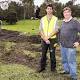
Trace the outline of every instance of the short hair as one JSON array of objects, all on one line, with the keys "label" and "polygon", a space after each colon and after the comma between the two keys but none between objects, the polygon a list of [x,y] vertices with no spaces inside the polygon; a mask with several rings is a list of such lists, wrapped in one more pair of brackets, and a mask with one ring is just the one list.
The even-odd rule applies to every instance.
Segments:
[{"label": "short hair", "polygon": [[68,11],[72,12],[70,7],[65,7],[63,10],[63,12],[67,10],[70,10]]},{"label": "short hair", "polygon": [[46,4],[46,9],[48,7],[52,7],[52,9],[54,9],[52,4],[51,3],[47,3],[49,4]]}]

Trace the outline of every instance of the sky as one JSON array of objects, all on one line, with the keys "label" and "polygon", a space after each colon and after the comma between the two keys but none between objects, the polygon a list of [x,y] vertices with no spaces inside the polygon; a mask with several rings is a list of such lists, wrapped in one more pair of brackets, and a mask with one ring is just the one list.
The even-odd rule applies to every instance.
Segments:
[{"label": "sky", "polygon": [[[39,6],[43,3],[43,0],[34,0],[34,4],[36,5],[40,5]],[[64,4],[69,1],[71,0],[59,0],[59,2],[64,3]]]},{"label": "sky", "polygon": [[20,2],[20,0],[0,0],[0,2],[3,1],[11,1]]},{"label": "sky", "polygon": [[[40,6],[44,1],[45,0],[34,0],[34,4]],[[64,4],[69,1],[71,0],[60,0],[58,1]],[[12,1],[19,2],[21,0],[13,0]],[[77,0],[76,4],[79,3],[80,3],[80,0]],[[3,1],[5,1],[5,0],[0,0],[0,2]],[[11,0],[7,0],[6,1],[11,1]]]},{"label": "sky", "polygon": [[40,6],[44,1],[45,0],[34,0],[34,4]]},{"label": "sky", "polygon": [[[45,0],[34,0],[34,4],[40,6],[43,2]],[[67,3],[67,2],[71,0],[59,0],[59,2],[61,2],[63,4]],[[77,0],[75,4],[79,4],[78,3],[80,4],[80,0]]]}]

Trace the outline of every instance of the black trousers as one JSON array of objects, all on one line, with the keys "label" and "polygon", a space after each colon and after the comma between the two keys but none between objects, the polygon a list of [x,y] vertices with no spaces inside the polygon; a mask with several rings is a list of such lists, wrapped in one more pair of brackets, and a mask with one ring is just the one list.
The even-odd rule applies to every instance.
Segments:
[{"label": "black trousers", "polygon": [[56,67],[56,62],[55,51],[56,47],[55,49],[54,44],[56,43],[56,39],[50,39],[50,44],[46,44],[45,41],[42,40],[41,42],[42,44],[42,54],[40,63],[41,65],[40,64],[41,68],[41,69],[45,69],[46,65],[47,56],[46,55],[49,48],[50,56],[51,67],[51,71],[55,69]]}]

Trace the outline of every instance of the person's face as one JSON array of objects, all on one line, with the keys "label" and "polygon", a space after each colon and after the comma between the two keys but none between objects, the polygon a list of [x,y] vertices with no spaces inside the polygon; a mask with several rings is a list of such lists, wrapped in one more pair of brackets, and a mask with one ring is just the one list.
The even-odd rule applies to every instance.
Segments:
[{"label": "person's face", "polygon": [[67,10],[66,9],[63,13],[64,18],[65,18],[67,19],[71,17],[71,11]]},{"label": "person's face", "polygon": [[47,7],[46,11],[48,15],[49,14],[52,14],[53,12],[53,11],[52,7]]}]

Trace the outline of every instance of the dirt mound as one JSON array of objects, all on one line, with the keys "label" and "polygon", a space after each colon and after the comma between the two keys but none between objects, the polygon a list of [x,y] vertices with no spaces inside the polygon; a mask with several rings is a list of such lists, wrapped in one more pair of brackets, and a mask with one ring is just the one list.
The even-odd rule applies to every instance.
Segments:
[{"label": "dirt mound", "polygon": [[[30,36],[23,34],[19,33],[21,32],[13,31],[5,30],[3,29],[0,33],[0,42],[1,40],[0,45],[0,52],[1,58],[0,56],[0,61],[3,61],[5,63],[14,63],[23,64],[31,67],[34,68],[37,66],[38,66],[39,61],[38,63],[40,56],[41,49],[40,40],[41,40],[39,35],[34,35]],[[11,43],[9,44],[11,45],[6,46],[7,42]]]},{"label": "dirt mound", "polygon": [[[0,39],[1,43],[0,44],[0,61],[7,64],[12,63],[14,63],[26,65],[33,68],[37,68],[35,67],[37,66],[39,62],[38,61],[39,57],[37,57],[35,58],[30,55],[31,53],[36,52],[40,52],[40,45],[39,42],[40,44],[40,39],[39,35],[34,35],[30,36],[26,35],[23,34],[23,35],[19,32],[15,31],[11,31],[3,29],[2,29],[0,33]],[[15,45],[11,45],[9,48],[9,50],[7,50],[5,45],[7,44],[4,42],[11,42],[15,43]],[[30,51],[30,54],[24,54],[24,51]],[[38,44],[39,46],[37,46]]]},{"label": "dirt mound", "polygon": [[29,67],[37,69],[36,68],[39,62],[37,61],[39,61],[38,58],[35,58],[28,55],[25,55],[21,53],[17,54],[18,53],[14,53],[14,51],[9,52],[11,53],[7,53],[0,57],[0,62],[1,60],[4,64],[8,64],[12,63],[25,65]]},{"label": "dirt mound", "polygon": [[27,42],[36,43],[40,43],[40,37],[41,36],[37,35],[28,36],[28,34],[26,35],[21,35],[20,32],[7,30],[3,29],[2,29],[0,33],[0,40],[3,40],[15,42]]}]

